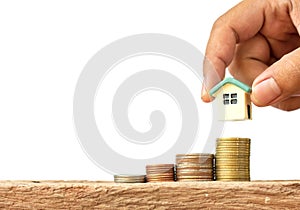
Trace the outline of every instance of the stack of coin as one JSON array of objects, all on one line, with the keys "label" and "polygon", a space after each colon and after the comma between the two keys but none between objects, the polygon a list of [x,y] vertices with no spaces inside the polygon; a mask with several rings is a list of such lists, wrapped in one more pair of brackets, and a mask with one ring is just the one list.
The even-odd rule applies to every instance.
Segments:
[{"label": "stack of coin", "polygon": [[144,175],[114,175],[114,182],[119,183],[144,183],[146,180],[146,176]]},{"label": "stack of coin", "polygon": [[146,168],[146,174],[147,182],[162,182],[173,181],[175,180],[174,169],[174,164],[155,164],[151,165],[147,165]]},{"label": "stack of coin", "polygon": [[193,154],[177,154],[176,157],[176,180],[180,182],[181,181],[213,181],[213,160],[214,156],[213,154],[195,153]]},{"label": "stack of coin", "polygon": [[217,139],[216,156],[215,154],[216,162],[216,181],[250,181],[250,138],[238,138],[234,137],[232,138],[221,138]]}]

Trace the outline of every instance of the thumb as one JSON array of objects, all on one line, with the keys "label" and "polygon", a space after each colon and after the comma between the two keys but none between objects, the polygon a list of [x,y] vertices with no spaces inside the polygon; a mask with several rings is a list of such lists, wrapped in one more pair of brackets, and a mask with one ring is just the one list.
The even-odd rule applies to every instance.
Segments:
[{"label": "thumb", "polygon": [[254,104],[258,106],[266,106],[282,101],[287,98],[294,94],[299,93],[300,89],[300,48],[299,48],[284,56],[268,68],[255,79],[252,86],[252,90],[251,99]]}]

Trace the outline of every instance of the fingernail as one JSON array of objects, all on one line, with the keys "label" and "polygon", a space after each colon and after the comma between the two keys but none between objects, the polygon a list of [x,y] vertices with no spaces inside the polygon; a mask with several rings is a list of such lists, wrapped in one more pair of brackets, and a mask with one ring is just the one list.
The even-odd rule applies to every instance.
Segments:
[{"label": "fingernail", "polygon": [[257,84],[253,87],[252,94],[252,99],[255,104],[260,105],[262,106],[267,105],[272,101],[279,97],[281,93],[281,90],[276,82],[273,78],[269,78],[269,79],[263,81]]},{"label": "fingernail", "polygon": [[204,88],[204,84],[202,87],[201,94],[201,99],[205,102],[209,102],[209,98],[208,93],[205,87]]}]

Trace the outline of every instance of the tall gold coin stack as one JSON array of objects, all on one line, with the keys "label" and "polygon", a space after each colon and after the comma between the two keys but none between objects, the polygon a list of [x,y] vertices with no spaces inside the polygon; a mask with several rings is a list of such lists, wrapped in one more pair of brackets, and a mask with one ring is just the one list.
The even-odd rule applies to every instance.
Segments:
[{"label": "tall gold coin stack", "polygon": [[213,161],[214,155],[212,154],[195,153],[193,154],[177,154],[176,157],[176,180],[180,182],[181,181],[213,181]]},{"label": "tall gold coin stack", "polygon": [[174,166],[174,164],[154,164],[152,165],[147,165],[146,168],[146,176],[147,182],[164,182],[175,181]]},{"label": "tall gold coin stack", "polygon": [[215,154],[216,162],[216,181],[250,181],[250,138],[239,138],[233,137],[231,138],[217,138],[216,156]]}]

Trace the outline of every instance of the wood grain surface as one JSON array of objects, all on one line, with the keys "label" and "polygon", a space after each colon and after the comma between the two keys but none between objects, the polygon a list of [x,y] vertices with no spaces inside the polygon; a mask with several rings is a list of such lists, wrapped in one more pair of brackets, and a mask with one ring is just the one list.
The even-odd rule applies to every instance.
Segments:
[{"label": "wood grain surface", "polygon": [[110,182],[92,181],[0,181],[0,209],[300,209],[300,181],[262,181],[240,182],[187,182],[154,183],[132,184],[119,184]]}]

